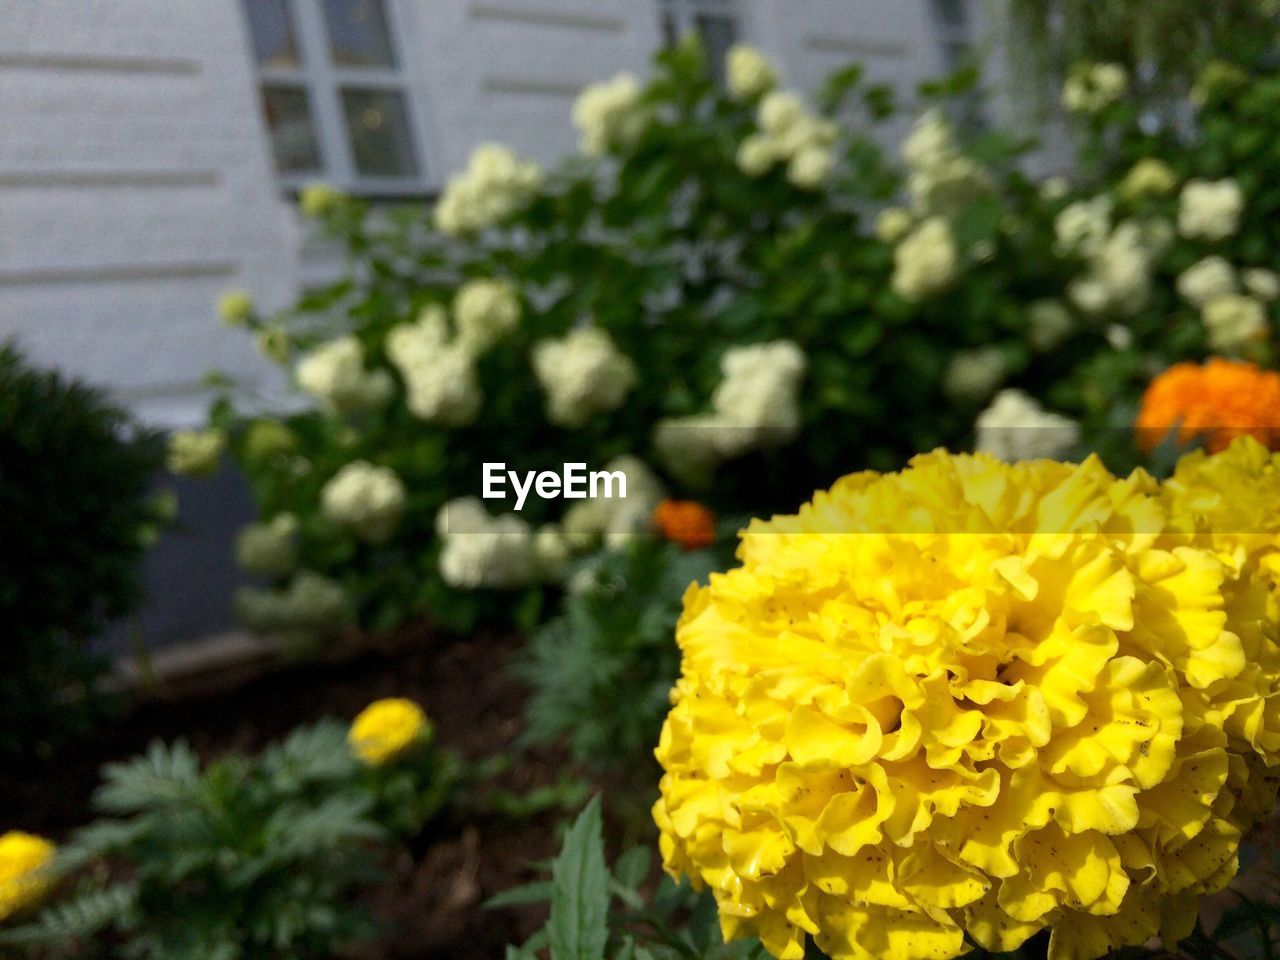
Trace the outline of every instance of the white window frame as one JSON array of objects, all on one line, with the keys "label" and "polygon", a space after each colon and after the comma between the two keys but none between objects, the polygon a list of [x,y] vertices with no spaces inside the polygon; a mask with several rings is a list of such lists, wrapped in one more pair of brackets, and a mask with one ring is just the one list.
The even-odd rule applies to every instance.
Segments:
[{"label": "white window frame", "polygon": [[[286,0],[285,7],[298,50],[300,66],[283,68],[259,64],[252,43],[252,27],[241,5],[260,92],[263,88],[277,85],[305,90],[322,170],[312,173],[276,172],[284,190],[295,193],[316,180],[330,183],[348,193],[361,196],[416,197],[433,193],[427,167],[427,152],[413,104],[412,81],[402,40],[404,29],[395,0],[381,0],[394,65],[385,67],[343,67],[333,63],[329,32],[320,0]],[[357,173],[342,103],[343,89],[375,90],[399,93],[404,110],[404,120],[417,171],[415,175],[403,177],[373,177]]]}]

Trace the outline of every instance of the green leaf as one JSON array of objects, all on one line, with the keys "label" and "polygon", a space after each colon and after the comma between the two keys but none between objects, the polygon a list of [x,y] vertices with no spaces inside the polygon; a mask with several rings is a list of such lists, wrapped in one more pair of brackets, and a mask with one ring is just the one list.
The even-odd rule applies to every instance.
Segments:
[{"label": "green leaf", "polygon": [[547,927],[553,960],[603,960],[608,936],[607,918],[610,879],[604,853],[600,799],[597,795],[588,805],[567,833],[562,849],[552,868],[552,896],[550,920]]},{"label": "green leaf", "polygon": [[552,896],[552,884],[548,882],[535,882],[502,891],[486,900],[482,905],[484,909],[495,909],[514,906],[548,902]]}]

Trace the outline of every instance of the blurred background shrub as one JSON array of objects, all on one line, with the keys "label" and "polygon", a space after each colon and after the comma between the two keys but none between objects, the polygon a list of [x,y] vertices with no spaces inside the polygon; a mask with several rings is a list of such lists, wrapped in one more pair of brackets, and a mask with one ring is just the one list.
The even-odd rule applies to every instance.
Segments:
[{"label": "blurred background shrub", "polygon": [[163,462],[163,445],[95,391],[60,375],[31,368],[13,346],[0,346],[0,621],[3,625],[3,663],[0,667],[0,756],[12,759],[46,754],[65,734],[88,723],[90,683],[97,670],[84,645],[111,620],[127,616],[140,601],[140,561],[166,513],[163,501],[150,496],[151,481]]}]

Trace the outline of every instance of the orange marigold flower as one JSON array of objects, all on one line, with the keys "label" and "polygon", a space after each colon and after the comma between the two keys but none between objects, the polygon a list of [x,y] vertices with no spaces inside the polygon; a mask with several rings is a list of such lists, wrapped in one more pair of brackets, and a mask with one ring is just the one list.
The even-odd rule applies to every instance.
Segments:
[{"label": "orange marigold flower", "polygon": [[683,501],[667,499],[658,504],[654,512],[654,522],[662,536],[688,550],[705,548],[714,544],[716,539],[714,514],[702,504],[694,501]]},{"label": "orange marigold flower", "polygon": [[1197,438],[1203,438],[1211,452],[1223,451],[1237,437],[1247,435],[1273,449],[1280,449],[1280,373],[1263,370],[1251,363],[1212,358],[1202,366],[1189,363],[1176,364],[1159,375],[1147,388],[1135,426],[1139,446],[1147,450],[1154,448],[1176,427],[1178,443],[1185,444]]}]

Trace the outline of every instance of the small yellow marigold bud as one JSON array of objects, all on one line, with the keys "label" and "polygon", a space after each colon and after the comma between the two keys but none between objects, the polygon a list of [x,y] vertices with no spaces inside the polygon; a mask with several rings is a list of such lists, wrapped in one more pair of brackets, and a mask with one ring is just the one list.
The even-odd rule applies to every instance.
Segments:
[{"label": "small yellow marigold bud", "polygon": [[401,698],[378,700],[366,708],[354,719],[348,735],[348,741],[353,751],[360,760],[370,766],[380,766],[401,756],[416,743],[428,741],[432,735],[432,725],[425,713],[415,702]]},{"label": "small yellow marigold bud", "polygon": [[10,831],[0,836],[0,922],[33,908],[45,897],[54,882],[48,869],[56,851],[55,844],[43,838],[18,831]]}]

